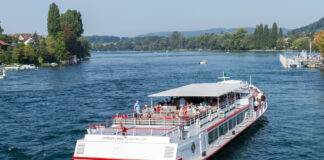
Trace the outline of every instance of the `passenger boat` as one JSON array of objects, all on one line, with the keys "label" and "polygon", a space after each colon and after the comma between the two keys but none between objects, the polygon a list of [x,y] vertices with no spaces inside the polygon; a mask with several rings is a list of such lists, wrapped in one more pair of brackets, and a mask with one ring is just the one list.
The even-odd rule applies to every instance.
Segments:
[{"label": "passenger boat", "polygon": [[[265,96],[257,87],[244,81],[234,80],[224,80],[216,83],[203,83],[191,84],[157,93],[149,95],[151,99],[151,105],[142,109],[140,114],[135,117],[134,111],[132,111],[114,116],[110,120],[88,127],[87,132],[83,138],[78,140],[76,144],[73,159],[117,160],[124,159],[152,159],[157,160],[161,159],[172,160],[194,160],[207,159],[216,153],[250,126],[262,116],[268,108]],[[157,104],[153,104],[153,99],[161,100],[167,97],[171,99],[164,100]]]}]

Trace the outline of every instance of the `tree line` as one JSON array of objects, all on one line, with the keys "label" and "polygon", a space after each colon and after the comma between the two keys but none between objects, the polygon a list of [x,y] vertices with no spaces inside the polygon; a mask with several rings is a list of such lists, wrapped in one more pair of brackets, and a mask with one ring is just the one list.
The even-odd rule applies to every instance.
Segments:
[{"label": "tree line", "polygon": [[219,34],[203,34],[198,37],[185,37],[179,32],[175,32],[170,36],[166,37],[154,36],[149,36],[142,38],[134,38],[122,39],[118,41],[107,43],[92,43],[91,46],[92,50],[104,51],[105,50],[212,50],[235,51],[260,50],[278,50],[289,49],[300,50],[304,49],[309,50],[309,45],[310,37],[305,36],[303,37],[299,37],[292,35],[288,36],[283,34],[282,28],[278,28],[277,24],[275,21],[271,27],[271,29],[268,25],[258,24],[255,28],[254,33],[248,34],[246,29],[242,28],[237,29],[233,33],[227,32]]},{"label": "tree line", "polygon": [[38,36],[35,32],[33,36],[31,42],[25,45],[24,43],[19,41],[18,38],[13,37],[3,34],[3,30],[0,25],[0,40],[2,40],[13,45],[9,46],[6,50],[0,50],[0,62],[11,64],[9,63],[32,64],[50,63],[55,62],[60,63],[64,61],[69,59],[70,56],[77,56],[77,58],[84,58],[90,56],[90,44],[88,40],[81,36],[84,31],[82,22],[81,13],[76,10],[68,10],[64,13],[60,14],[58,6],[54,3],[52,3],[49,8],[47,22],[47,27],[48,35],[46,38]]}]

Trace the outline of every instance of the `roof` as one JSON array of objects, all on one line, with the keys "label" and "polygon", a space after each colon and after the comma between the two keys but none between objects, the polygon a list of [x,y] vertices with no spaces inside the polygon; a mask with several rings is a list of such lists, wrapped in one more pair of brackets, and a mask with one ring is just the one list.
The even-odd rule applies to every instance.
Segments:
[{"label": "roof", "polygon": [[0,41],[0,45],[4,46],[8,46],[11,45],[1,40]]},{"label": "roof", "polygon": [[228,93],[236,90],[247,85],[247,83],[240,81],[224,81],[226,82],[210,83],[202,83],[192,84],[180,87],[153,94],[149,95],[149,97],[167,97],[171,96],[180,97],[218,97]]},{"label": "roof", "polygon": [[[8,36],[19,38],[20,35],[22,37],[24,42],[33,37],[33,34],[31,33],[16,33],[14,34],[8,34]],[[41,36],[39,35],[36,36],[38,37],[36,38],[41,39]]]}]

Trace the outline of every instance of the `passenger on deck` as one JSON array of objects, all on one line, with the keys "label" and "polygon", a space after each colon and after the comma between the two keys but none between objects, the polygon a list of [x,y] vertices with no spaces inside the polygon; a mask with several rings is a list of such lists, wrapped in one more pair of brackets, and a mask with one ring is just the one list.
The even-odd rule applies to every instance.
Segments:
[{"label": "passenger on deck", "polygon": [[165,106],[169,106],[167,98],[166,100],[165,98],[163,106],[164,105]]},{"label": "passenger on deck", "polygon": [[139,103],[138,99],[134,105],[135,117],[140,117],[141,115],[141,109]]},{"label": "passenger on deck", "polygon": [[205,104],[207,105],[207,109],[210,109],[211,107],[211,105],[209,104]]},{"label": "passenger on deck", "polygon": [[201,102],[198,108],[201,112],[204,108],[204,106],[202,104]]},{"label": "passenger on deck", "polygon": [[261,101],[264,102],[265,102],[266,99],[265,94],[266,93],[262,92]]},{"label": "passenger on deck", "polygon": [[205,97],[202,103],[202,104],[204,107],[207,103],[207,99]]},{"label": "passenger on deck", "polygon": [[175,105],[175,102],[173,97],[171,97],[170,100],[170,105],[173,106]]},{"label": "passenger on deck", "polygon": [[182,106],[179,111],[179,117],[182,118],[183,118],[183,112],[184,114],[183,110],[183,106]]},{"label": "passenger on deck", "polygon": [[186,102],[184,98],[182,98],[184,97],[180,98],[180,105],[179,103],[180,107],[184,106]]},{"label": "passenger on deck", "polygon": [[161,104],[159,104],[156,109],[156,112],[159,113],[161,112]]},{"label": "passenger on deck", "polygon": [[254,105],[254,109],[257,110],[257,109],[259,105],[259,104],[258,100],[255,100]]},{"label": "passenger on deck", "polygon": [[191,111],[193,114],[194,117],[197,113],[196,108],[195,107],[191,107]]},{"label": "passenger on deck", "polygon": [[143,111],[143,117],[146,117],[149,112],[149,109],[147,105],[145,105]]}]

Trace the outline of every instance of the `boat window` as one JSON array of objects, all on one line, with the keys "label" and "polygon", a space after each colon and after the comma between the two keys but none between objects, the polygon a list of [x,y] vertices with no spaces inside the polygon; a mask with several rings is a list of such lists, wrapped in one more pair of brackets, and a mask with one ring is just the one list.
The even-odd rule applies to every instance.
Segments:
[{"label": "boat window", "polygon": [[228,130],[228,122],[225,122],[224,125],[224,134],[226,134]]},{"label": "boat window", "polygon": [[237,118],[238,117],[234,117],[232,123],[233,121],[233,128],[236,126]]},{"label": "boat window", "polygon": [[220,136],[224,134],[224,124],[222,124],[219,128],[219,134]]},{"label": "boat window", "polygon": [[211,144],[213,142],[214,136],[213,131],[210,131],[208,134],[208,144]]},{"label": "boat window", "polygon": [[217,127],[214,131],[214,140],[217,140],[218,138],[218,129]]},{"label": "boat window", "polygon": [[240,113],[237,117],[237,124],[239,124],[243,121],[244,117],[244,112]]},{"label": "boat window", "polygon": [[216,128],[212,130],[208,133],[208,143],[210,144],[216,140],[217,140],[218,136],[218,128]]},{"label": "boat window", "polygon": [[239,117],[241,117],[239,113],[236,117],[237,119],[237,124],[240,124],[241,120],[240,121],[241,118]]},{"label": "boat window", "polygon": [[233,118],[229,120],[229,129],[230,131],[233,127]]}]

